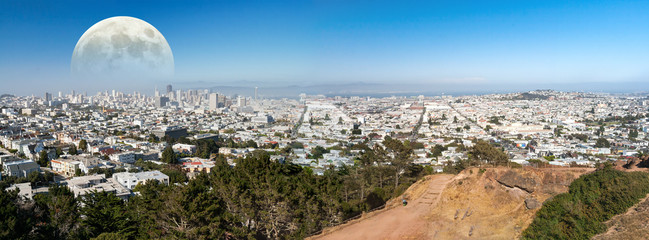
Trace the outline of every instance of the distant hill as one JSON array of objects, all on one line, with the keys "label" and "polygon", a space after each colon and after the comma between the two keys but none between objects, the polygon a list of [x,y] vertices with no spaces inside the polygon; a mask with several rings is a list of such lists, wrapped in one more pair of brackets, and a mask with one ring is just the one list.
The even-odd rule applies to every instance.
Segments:
[{"label": "distant hill", "polygon": [[550,97],[548,96],[534,93],[524,92],[526,93],[521,93],[517,95],[512,97],[512,100],[546,100]]}]

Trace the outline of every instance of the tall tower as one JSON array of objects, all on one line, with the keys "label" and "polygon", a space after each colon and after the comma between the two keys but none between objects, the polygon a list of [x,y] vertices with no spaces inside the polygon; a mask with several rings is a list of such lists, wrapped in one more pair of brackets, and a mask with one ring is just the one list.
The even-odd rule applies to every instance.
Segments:
[{"label": "tall tower", "polygon": [[211,93],[209,97],[209,110],[212,111],[216,110],[218,107],[218,99],[219,97],[217,93]]},{"label": "tall tower", "polygon": [[169,84],[169,85],[166,86],[167,96],[169,96],[169,94],[173,91],[172,87],[173,86]]}]

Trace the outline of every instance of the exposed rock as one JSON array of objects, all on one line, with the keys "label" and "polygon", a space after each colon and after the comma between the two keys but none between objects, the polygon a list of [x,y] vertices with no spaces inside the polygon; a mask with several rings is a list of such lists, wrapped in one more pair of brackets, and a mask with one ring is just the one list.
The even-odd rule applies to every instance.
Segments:
[{"label": "exposed rock", "polygon": [[529,198],[525,200],[525,204],[527,209],[531,209],[530,210],[539,208],[541,205],[541,203],[535,198]]},{"label": "exposed rock", "polygon": [[512,170],[509,170],[497,179],[496,180],[501,184],[511,188],[516,187],[521,189],[529,193],[534,192],[539,183],[534,177],[530,176],[524,176]]}]

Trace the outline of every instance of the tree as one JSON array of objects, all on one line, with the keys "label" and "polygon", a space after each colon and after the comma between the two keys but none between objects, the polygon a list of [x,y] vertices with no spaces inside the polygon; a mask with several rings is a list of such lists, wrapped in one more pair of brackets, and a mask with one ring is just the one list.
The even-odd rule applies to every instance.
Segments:
[{"label": "tree", "polygon": [[87,144],[88,145],[86,140],[85,139],[81,139],[79,143],[79,150],[84,151],[82,152],[87,152],[87,146],[88,148]]},{"label": "tree", "polygon": [[27,180],[33,185],[31,186],[36,186],[37,183],[40,183],[44,181],[44,180],[41,174],[37,171],[33,171],[27,175]]},{"label": "tree", "polygon": [[169,146],[167,146],[164,150],[162,154],[162,162],[164,162],[170,164],[177,164],[178,160],[176,155],[172,148]]},{"label": "tree", "polygon": [[500,120],[499,122],[499,117],[497,116],[491,116],[489,121],[488,122],[493,124],[500,125],[501,125]]},{"label": "tree", "polygon": [[97,236],[102,233],[117,233],[128,238],[134,237],[136,224],[127,211],[124,201],[119,198],[113,193],[102,191],[92,191],[85,195],[81,198],[82,206],[80,213],[86,218],[82,218],[81,227],[84,231],[84,235],[91,238]]},{"label": "tree", "polygon": [[10,191],[5,191],[3,187],[0,191],[0,216],[2,216],[0,219],[0,239],[17,239],[27,233],[26,231],[19,231],[19,229],[22,225],[21,220],[19,216],[19,209],[15,201],[18,199],[18,191],[14,190]]},{"label": "tree", "polygon": [[638,137],[638,131],[633,129],[629,131],[629,137],[630,139],[634,139]]},{"label": "tree", "polygon": [[46,235],[51,237],[54,239],[71,239],[73,234],[79,227],[79,221],[78,204],[74,195],[67,186],[57,185],[56,184],[49,187],[48,194],[39,194],[34,196],[35,203],[44,208],[47,221],[43,230]]},{"label": "tree", "polygon": [[321,146],[316,146],[316,147],[312,149],[311,153],[311,157],[310,155],[309,158],[316,159],[318,159],[322,157],[324,153],[329,153],[329,150],[328,150]]},{"label": "tree", "polygon": [[181,167],[177,165],[171,165],[173,166],[168,166],[160,171],[169,177],[169,181],[171,184],[176,183],[184,183],[188,180],[186,175],[185,172],[183,172]]},{"label": "tree", "polygon": [[470,156],[471,164],[482,164],[484,163],[491,164],[494,166],[503,165],[507,165],[509,162],[507,155],[502,151],[494,147],[487,142],[482,140],[478,140],[474,146],[473,146],[469,152]]},{"label": "tree", "polygon": [[72,143],[69,147],[68,152],[70,155],[77,155],[78,151],[77,153],[77,147],[73,144]]},{"label": "tree", "polygon": [[401,141],[393,139],[388,139],[383,142],[387,150],[391,152],[393,156],[390,160],[391,165],[395,168],[395,188],[397,188],[399,184],[399,177],[401,173],[408,165],[412,163],[412,159],[413,151],[409,146],[404,145]]},{"label": "tree", "polygon": [[196,151],[195,155],[196,157],[205,158],[210,158],[212,153],[218,153],[219,148],[214,140],[198,140],[196,143]]},{"label": "tree", "polygon": [[93,240],[127,240],[128,238],[117,233],[109,233],[105,232],[101,234],[94,238],[91,239]]},{"label": "tree", "polygon": [[48,163],[49,163],[48,154],[46,150],[41,150],[43,151],[39,152],[39,157],[38,164],[42,167],[47,167]]},{"label": "tree", "polygon": [[56,156],[57,158],[61,156],[62,154],[63,156],[63,152],[61,148],[62,147],[57,147],[56,150]]},{"label": "tree", "polygon": [[610,144],[608,140],[604,138],[600,137],[599,139],[598,137],[597,143],[596,141],[595,147],[600,148],[609,148],[610,146]]},{"label": "tree", "polygon": [[605,130],[604,126],[600,126],[598,131],[596,132],[598,136],[599,134],[599,136],[603,135],[603,134]]},{"label": "tree", "polygon": [[431,153],[432,157],[437,157],[442,156],[442,152],[447,150],[447,148],[441,145],[437,144],[436,145],[432,147]]}]

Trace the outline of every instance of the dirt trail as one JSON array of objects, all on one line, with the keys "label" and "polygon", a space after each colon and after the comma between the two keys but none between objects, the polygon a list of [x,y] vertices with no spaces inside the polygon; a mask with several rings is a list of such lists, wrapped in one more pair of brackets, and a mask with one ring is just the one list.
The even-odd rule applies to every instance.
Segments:
[{"label": "dirt trail", "polygon": [[431,212],[431,210],[439,201],[441,193],[454,177],[453,175],[440,174],[431,176],[431,179],[427,181],[428,185],[425,192],[418,196],[412,196],[416,199],[409,199],[407,206],[398,206],[401,201],[400,197],[387,206],[396,206],[374,213],[369,213],[372,215],[359,221],[356,221],[345,224],[338,227],[332,232],[313,237],[312,239],[414,239],[431,238],[429,229],[430,221],[426,219]]}]

